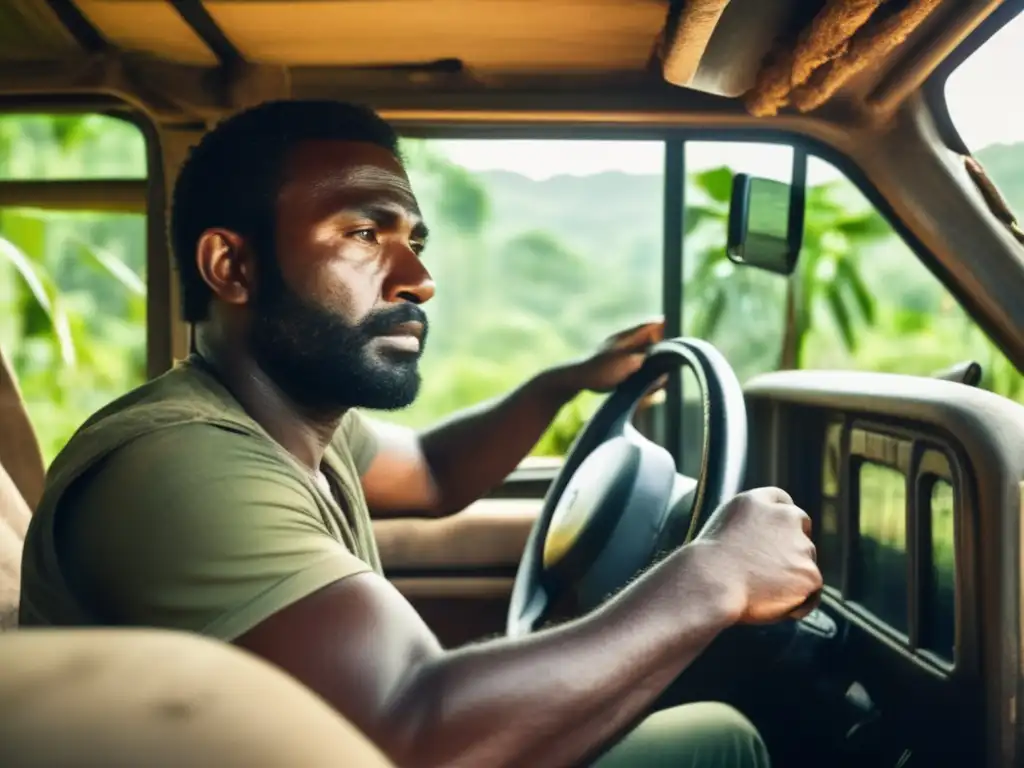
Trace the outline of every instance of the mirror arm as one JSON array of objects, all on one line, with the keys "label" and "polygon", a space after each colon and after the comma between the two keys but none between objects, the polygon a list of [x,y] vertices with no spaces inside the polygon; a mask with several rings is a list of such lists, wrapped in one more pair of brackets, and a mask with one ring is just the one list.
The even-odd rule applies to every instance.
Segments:
[{"label": "mirror arm", "polygon": [[795,146],[793,150],[793,158],[790,195],[788,230],[789,251],[793,262],[791,271],[795,269],[802,246],[804,232],[807,189],[807,153],[803,147]]},{"label": "mirror arm", "polygon": [[728,218],[727,247],[727,254],[731,260],[743,260],[743,244],[747,241],[750,198],[751,177],[746,174],[735,174],[732,183],[730,206],[730,213]]}]

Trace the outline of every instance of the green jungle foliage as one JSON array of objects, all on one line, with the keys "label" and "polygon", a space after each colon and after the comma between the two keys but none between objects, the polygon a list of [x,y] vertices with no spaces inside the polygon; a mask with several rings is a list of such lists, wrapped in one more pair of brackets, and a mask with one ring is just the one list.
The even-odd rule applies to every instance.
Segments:
[{"label": "green jungle foliage", "polygon": [[[411,177],[434,233],[425,257],[439,288],[430,306],[431,332],[423,362],[423,394],[410,409],[380,417],[419,427],[508,390],[546,366],[588,353],[608,334],[661,312],[662,180],[660,174],[605,173],[538,180],[507,171],[472,172],[452,162],[430,141],[407,141],[405,147]],[[986,368],[986,386],[1014,400],[1024,397],[1021,377],[850,182],[839,180],[810,188],[804,245],[796,274],[790,279],[729,262],[724,253],[727,204],[734,169],[720,167],[688,174],[686,182],[684,320],[686,334],[708,338],[722,349],[742,379],[777,368],[842,368],[927,375],[962,360],[976,359]],[[140,215],[67,213],[9,208],[0,210],[0,342],[13,362],[48,461],[92,411],[145,380],[145,219]],[[145,145],[136,127],[110,117],[37,116],[0,117],[0,179],[145,177]],[[569,405],[533,452],[542,456],[561,456],[600,398],[585,394]],[[993,175],[1017,210],[1024,205],[1024,146],[995,147],[980,154],[994,156]]]}]

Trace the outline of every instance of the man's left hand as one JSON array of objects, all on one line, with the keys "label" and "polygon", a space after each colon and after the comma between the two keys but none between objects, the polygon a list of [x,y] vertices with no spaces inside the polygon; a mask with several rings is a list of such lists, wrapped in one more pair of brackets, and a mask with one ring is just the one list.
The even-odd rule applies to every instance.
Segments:
[{"label": "man's left hand", "polygon": [[664,320],[659,320],[635,326],[609,337],[594,354],[565,368],[563,372],[568,386],[575,391],[589,390],[599,392],[607,392],[615,388],[640,368],[651,346],[664,338]]}]

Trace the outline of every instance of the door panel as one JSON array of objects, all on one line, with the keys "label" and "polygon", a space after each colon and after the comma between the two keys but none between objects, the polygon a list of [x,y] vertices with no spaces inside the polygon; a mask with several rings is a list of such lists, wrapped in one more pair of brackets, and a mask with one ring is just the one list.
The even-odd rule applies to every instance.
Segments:
[{"label": "door panel", "polygon": [[[1019,759],[1020,630],[1020,543],[1021,485],[1024,480],[1024,407],[993,394],[953,382],[884,374],[840,372],[781,372],[754,378],[747,387],[751,435],[748,485],[780,485],[811,515],[826,588],[820,615],[837,630],[827,639],[802,622],[787,630],[783,652],[768,673],[789,687],[784,708],[776,694],[770,704],[785,720],[775,737],[785,743],[796,721],[833,734],[829,747],[842,749],[854,764],[894,765],[906,751],[912,756],[908,765],[1011,765]],[[801,748],[790,736],[789,752],[799,762]],[[831,713],[831,728],[821,728],[822,713]]]},{"label": "door panel", "polygon": [[399,519],[374,521],[374,530],[386,575],[410,601],[446,647],[456,647],[475,640],[504,633],[509,599],[516,570],[531,527],[541,508],[542,499],[506,499],[484,498],[454,516],[440,519]]}]

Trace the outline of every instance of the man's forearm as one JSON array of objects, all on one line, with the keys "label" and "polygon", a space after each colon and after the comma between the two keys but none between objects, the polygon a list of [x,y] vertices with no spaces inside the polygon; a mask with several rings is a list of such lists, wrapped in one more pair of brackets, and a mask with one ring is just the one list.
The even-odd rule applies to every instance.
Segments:
[{"label": "man's forearm", "polygon": [[420,436],[421,447],[436,487],[438,501],[432,513],[442,515],[457,512],[498,486],[518,465],[543,435],[562,407],[580,391],[568,374],[568,368],[555,368],[539,374],[506,396],[463,410]]},{"label": "man's forearm", "polygon": [[667,685],[737,617],[737,597],[714,579],[701,545],[688,547],[659,564],[600,610],[580,620],[516,641],[500,640],[449,653],[423,664],[411,683],[407,684],[391,709],[394,724],[405,733],[400,761],[405,765],[506,765],[565,766],[591,755],[640,717]]}]

